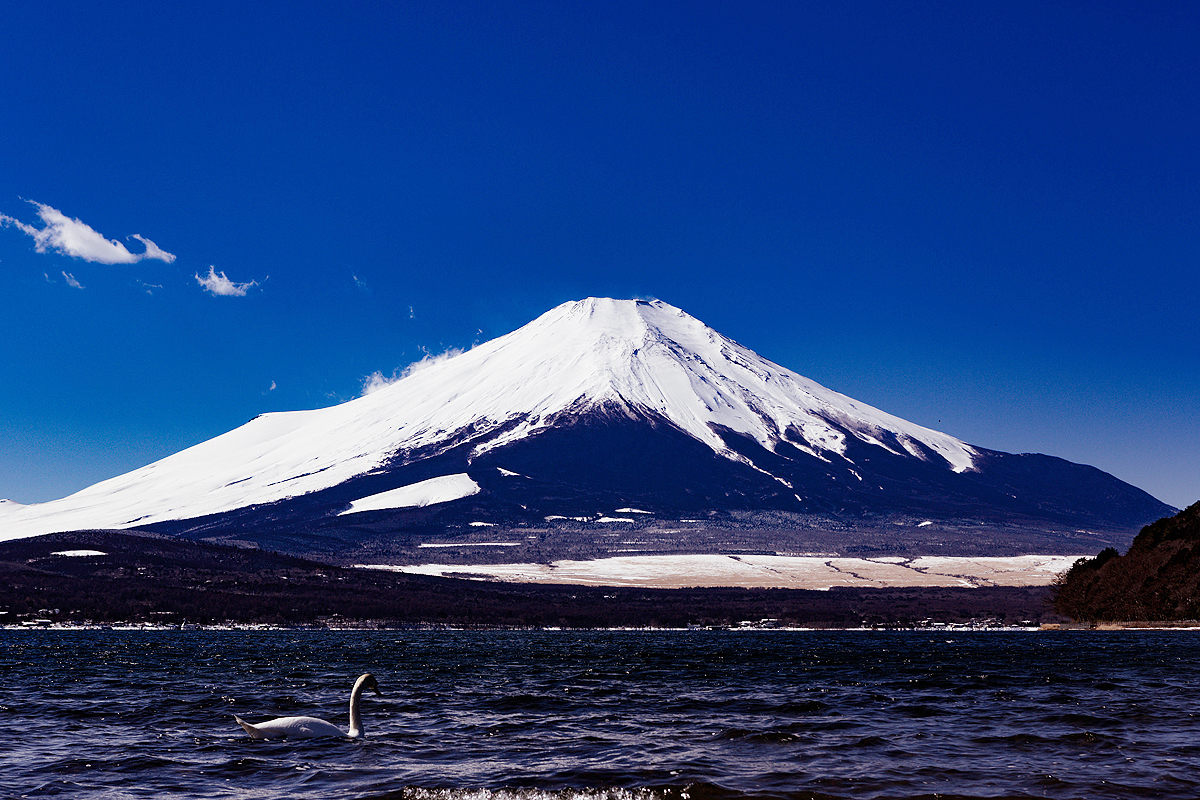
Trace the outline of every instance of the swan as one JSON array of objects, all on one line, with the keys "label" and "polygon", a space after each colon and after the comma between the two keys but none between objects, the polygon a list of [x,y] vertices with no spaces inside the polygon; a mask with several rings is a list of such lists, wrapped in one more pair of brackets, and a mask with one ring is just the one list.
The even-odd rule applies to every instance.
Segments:
[{"label": "swan", "polygon": [[382,697],[376,678],[370,674],[363,674],[356,680],[351,693],[349,709],[349,729],[344,732],[338,727],[318,718],[303,716],[282,717],[256,724],[248,723],[235,715],[236,722],[254,739],[337,737],[359,738],[363,732],[359,709],[360,700],[364,690],[369,688]]}]

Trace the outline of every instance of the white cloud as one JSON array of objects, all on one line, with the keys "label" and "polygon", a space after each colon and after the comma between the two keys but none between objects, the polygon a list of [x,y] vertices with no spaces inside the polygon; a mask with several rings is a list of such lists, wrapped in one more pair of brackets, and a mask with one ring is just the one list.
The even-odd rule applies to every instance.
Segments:
[{"label": "white cloud", "polygon": [[363,379],[362,396],[366,396],[389,386],[411,375],[434,366],[461,354],[466,351],[458,348],[452,348],[440,354],[426,354],[422,359],[392,373],[390,377],[384,375],[379,371],[374,372]]},{"label": "white cloud", "polygon": [[68,217],[57,209],[35,201],[28,201],[38,209],[38,215],[44,224],[41,229],[0,213],[0,224],[14,227],[33,238],[35,243],[35,250],[40,253],[54,252],[91,262],[107,264],[128,264],[147,259],[155,259],[170,263],[175,261],[176,256],[161,249],[153,242],[137,234],[132,235],[147,248],[144,253],[132,253],[121,242],[107,239],[81,220]]},{"label": "white cloud", "polygon": [[164,251],[153,242],[137,234],[134,234],[130,237],[141,241],[146,248],[146,252],[141,254],[140,258],[145,259],[151,258],[161,260],[168,263],[175,262],[176,256]]},{"label": "white cloud", "polygon": [[451,348],[439,354],[427,354],[420,360],[411,364],[404,368],[400,375],[401,378],[411,375],[429,368],[462,354],[464,350],[460,348]]},{"label": "white cloud", "polygon": [[361,396],[366,396],[386,387],[399,380],[401,376],[395,373],[390,378],[384,375],[379,371],[375,371],[363,379]]},{"label": "white cloud", "polygon": [[206,277],[202,277],[198,274],[194,275],[195,280],[207,291],[216,296],[245,296],[250,288],[259,285],[257,281],[253,280],[247,283],[236,283],[230,280],[223,271],[218,273],[212,265]]},{"label": "white cloud", "polygon": [[62,274],[68,285],[79,290],[84,288],[75,278],[72,274],[62,271]]}]

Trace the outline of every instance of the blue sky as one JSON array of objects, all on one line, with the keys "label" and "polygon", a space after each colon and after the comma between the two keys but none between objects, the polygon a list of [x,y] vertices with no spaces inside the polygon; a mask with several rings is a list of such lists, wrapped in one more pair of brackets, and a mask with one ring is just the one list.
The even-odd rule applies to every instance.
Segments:
[{"label": "blue sky", "polygon": [[887,411],[993,450],[1046,453],[1100,467],[1179,507],[1200,497],[1200,3],[754,3],[15,3],[0,29],[0,495],[23,503],[51,500],[224,432],[263,412],[325,406],[358,396],[368,376],[511,331],[558,303],[587,296],[660,297],[786,367]]}]

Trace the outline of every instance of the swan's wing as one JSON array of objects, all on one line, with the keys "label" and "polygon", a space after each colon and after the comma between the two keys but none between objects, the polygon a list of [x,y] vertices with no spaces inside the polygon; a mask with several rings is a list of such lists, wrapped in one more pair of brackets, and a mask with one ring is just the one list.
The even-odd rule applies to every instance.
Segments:
[{"label": "swan's wing", "polygon": [[346,733],[335,726],[321,719],[310,717],[289,717],[279,718],[256,724],[247,723],[235,716],[235,718],[251,737],[257,739],[336,737],[345,737]]}]

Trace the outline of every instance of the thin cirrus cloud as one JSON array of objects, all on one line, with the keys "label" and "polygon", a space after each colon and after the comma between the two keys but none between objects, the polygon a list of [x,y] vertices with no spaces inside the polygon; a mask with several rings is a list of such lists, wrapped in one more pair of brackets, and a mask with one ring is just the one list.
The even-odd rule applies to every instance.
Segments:
[{"label": "thin cirrus cloud", "polygon": [[[68,286],[81,290],[85,288],[75,277],[74,275],[63,270],[61,273],[63,280]],[[50,276],[49,272],[44,272],[43,275],[47,283],[57,283],[57,279]]]},{"label": "thin cirrus cloud", "polygon": [[249,289],[259,285],[256,280],[244,283],[237,283],[228,278],[225,273],[216,271],[214,266],[210,266],[208,276],[194,275],[195,280],[207,291],[216,296],[232,296],[241,297],[246,295]]},{"label": "thin cirrus cloud", "polygon": [[169,263],[175,262],[176,256],[163,250],[150,240],[136,233],[129,238],[136,239],[144,245],[145,251],[141,253],[133,253],[121,242],[108,239],[78,218],[71,218],[51,206],[30,200],[29,202],[37,208],[43,227],[39,228],[0,213],[0,225],[14,227],[33,238],[38,253],[55,252],[89,262],[105,264],[130,264],[149,259],[154,259]]}]

